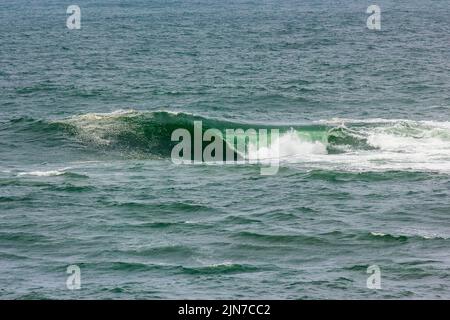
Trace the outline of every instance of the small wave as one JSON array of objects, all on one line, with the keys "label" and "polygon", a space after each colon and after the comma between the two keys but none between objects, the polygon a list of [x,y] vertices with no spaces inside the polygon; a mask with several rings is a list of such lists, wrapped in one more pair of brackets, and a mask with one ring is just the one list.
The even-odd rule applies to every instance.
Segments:
[{"label": "small wave", "polygon": [[340,171],[326,170],[320,169],[318,170],[310,170],[307,172],[305,174],[308,179],[312,179],[325,180],[331,182],[342,183],[354,181],[365,181],[369,182],[380,181],[392,180],[399,181],[403,180],[410,181],[420,181],[428,179],[430,175],[423,173],[421,174],[416,172],[402,171],[383,171],[379,172],[367,171],[361,171],[354,172]]},{"label": "small wave", "polygon": [[129,261],[118,261],[114,262],[110,262],[94,263],[94,266],[111,270],[126,272],[134,271],[135,272],[144,272],[164,270],[164,271],[169,272],[193,275],[231,274],[253,272],[257,272],[261,270],[260,267],[250,265],[229,263],[215,264],[204,266],[188,266],[169,264],[151,264]]},{"label": "small wave", "polygon": [[21,172],[16,175],[21,176],[32,176],[45,177],[58,176],[66,174],[66,172],[65,171],[55,170],[51,170],[49,171],[37,171],[25,172]]},{"label": "small wave", "polygon": [[[178,259],[183,258],[190,258],[195,255],[196,252],[190,247],[182,245],[167,245],[165,246],[152,247],[148,247],[133,249],[129,249],[119,252],[123,254],[134,256],[139,256],[157,258],[167,258],[174,257]],[[112,254],[117,254],[117,251],[108,251]]]},{"label": "small wave", "polygon": [[260,268],[252,265],[236,264],[229,262],[224,262],[226,263],[215,264],[199,267],[183,267],[184,273],[196,275],[194,274],[204,274],[202,275],[209,274],[207,275],[214,274],[228,274],[241,273],[256,272],[260,271]]},{"label": "small wave", "polygon": [[377,237],[382,238],[388,240],[393,240],[406,241],[411,239],[426,240],[447,240],[450,238],[448,237],[431,233],[432,234],[427,233],[411,234],[393,234],[378,232],[371,232],[370,235],[374,237]]},{"label": "small wave", "polygon": [[50,237],[46,235],[39,234],[27,232],[0,232],[0,239],[2,243],[6,243],[8,241],[13,241],[19,243],[31,243],[35,244],[44,243],[51,243],[53,239]]},{"label": "small wave", "polygon": [[416,124],[416,123],[429,125],[434,126],[444,126],[450,129],[450,122],[435,121],[429,120],[415,120],[396,118],[398,119],[374,118],[362,119],[344,118],[340,118],[336,117],[336,118],[327,119],[323,119],[316,121],[317,123],[334,124],[392,124],[405,123]]},{"label": "small wave", "polygon": [[61,192],[71,192],[75,193],[80,192],[78,193],[85,192],[92,192],[96,190],[96,188],[92,186],[79,186],[71,184],[63,184],[65,185],[57,186],[48,186],[45,190]]},{"label": "small wave", "polygon": [[298,243],[307,244],[305,243],[312,244],[322,244],[327,242],[327,240],[323,238],[313,236],[294,234],[296,235],[264,234],[247,231],[243,231],[236,234],[235,235],[236,238],[245,239],[264,242],[268,242],[274,244],[289,244]]},{"label": "small wave", "polygon": [[85,174],[82,174],[69,171],[71,168],[68,167],[66,168],[51,170],[40,170],[26,171],[15,173],[19,177],[29,176],[42,177],[52,177],[63,176],[67,177],[85,179],[90,177]]},{"label": "small wave", "polygon": [[406,236],[402,235],[394,235],[378,232],[372,232],[369,234],[375,237],[380,237],[392,239],[406,240],[407,238]]}]

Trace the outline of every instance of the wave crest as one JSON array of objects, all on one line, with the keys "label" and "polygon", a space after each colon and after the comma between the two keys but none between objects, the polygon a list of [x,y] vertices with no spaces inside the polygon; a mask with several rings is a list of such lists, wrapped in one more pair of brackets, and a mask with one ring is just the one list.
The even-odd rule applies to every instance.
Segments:
[{"label": "wave crest", "polygon": [[44,139],[55,139],[55,143],[62,143],[61,134],[74,138],[88,149],[112,151],[119,151],[119,155],[146,157],[170,157],[172,149],[178,142],[171,142],[171,133],[177,129],[187,129],[193,137],[194,121],[202,121],[203,132],[209,129],[217,129],[223,133],[228,129],[256,129],[278,129],[280,134],[276,142],[264,147],[259,147],[250,141],[246,143],[247,155],[249,159],[270,159],[277,157],[282,162],[298,164],[309,169],[356,171],[374,171],[401,170],[450,172],[450,122],[373,119],[358,120],[344,119],[334,119],[306,125],[289,125],[244,123],[209,118],[182,112],[177,113],[168,111],[144,112],[132,110],[119,110],[111,113],[92,113],[51,121],[23,118],[10,121],[9,126],[22,133],[27,130]]}]

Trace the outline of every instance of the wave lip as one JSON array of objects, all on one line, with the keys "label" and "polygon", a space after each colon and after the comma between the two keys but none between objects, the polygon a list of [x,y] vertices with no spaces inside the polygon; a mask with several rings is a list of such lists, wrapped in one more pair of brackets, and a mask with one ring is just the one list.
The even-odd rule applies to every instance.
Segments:
[{"label": "wave lip", "polygon": [[59,176],[67,174],[65,173],[67,172],[63,169],[59,170],[55,170],[41,171],[37,171],[21,172],[16,175],[20,176],[29,176],[46,177]]}]

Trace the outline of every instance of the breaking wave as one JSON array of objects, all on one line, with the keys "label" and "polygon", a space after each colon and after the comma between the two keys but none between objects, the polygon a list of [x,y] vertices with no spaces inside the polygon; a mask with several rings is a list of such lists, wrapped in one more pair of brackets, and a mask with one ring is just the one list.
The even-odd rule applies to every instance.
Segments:
[{"label": "breaking wave", "polygon": [[[52,121],[27,119],[23,118],[11,121],[9,125],[20,131],[31,131],[46,139],[51,139],[53,135],[61,142],[61,134],[67,139],[74,139],[87,148],[116,151],[129,156],[158,157],[165,158],[170,157],[172,149],[178,142],[171,141],[172,132],[178,128],[186,129],[193,135],[194,121],[202,121],[202,130],[217,129],[225,135],[226,129],[256,129],[279,130],[279,137],[274,137],[272,143],[262,147],[248,139],[246,143],[246,158],[251,159],[271,159],[275,157],[283,163],[293,163],[315,169],[329,169],[358,171],[387,170],[404,170],[450,172],[450,122],[421,121],[381,119],[367,119],[363,120],[345,119],[322,120],[311,124],[299,125],[283,125],[234,122],[203,117],[186,113],[177,113],[164,111],[144,112],[129,110],[121,110],[111,113],[90,113]],[[203,146],[210,143],[205,141]]]}]

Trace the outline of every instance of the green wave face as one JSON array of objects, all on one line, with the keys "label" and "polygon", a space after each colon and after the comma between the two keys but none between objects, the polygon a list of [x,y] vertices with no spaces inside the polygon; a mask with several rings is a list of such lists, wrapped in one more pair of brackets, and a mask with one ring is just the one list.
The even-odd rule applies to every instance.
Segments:
[{"label": "green wave face", "polygon": [[[266,129],[270,139],[271,129],[277,129],[282,134],[295,129],[291,126],[283,126],[260,124],[239,123],[213,119],[184,113],[173,113],[164,111],[148,112],[125,111],[108,114],[86,114],[52,122],[52,125],[76,138],[82,143],[95,148],[110,149],[116,149],[131,153],[144,154],[163,157],[169,157],[173,148],[178,142],[171,140],[172,133],[178,129],[186,129],[194,138],[194,122],[201,121],[202,125],[202,134],[209,129],[218,129],[226,138],[227,130],[235,130],[242,129],[243,133],[250,129],[258,130]],[[320,141],[326,144],[327,138],[327,127],[322,125],[314,125],[310,126],[298,127],[296,131],[300,139],[307,141]],[[250,141],[247,137],[245,141],[247,147]],[[210,142],[203,142],[204,149]],[[225,148],[230,146],[224,141]],[[238,131],[236,136],[240,136]]]}]

